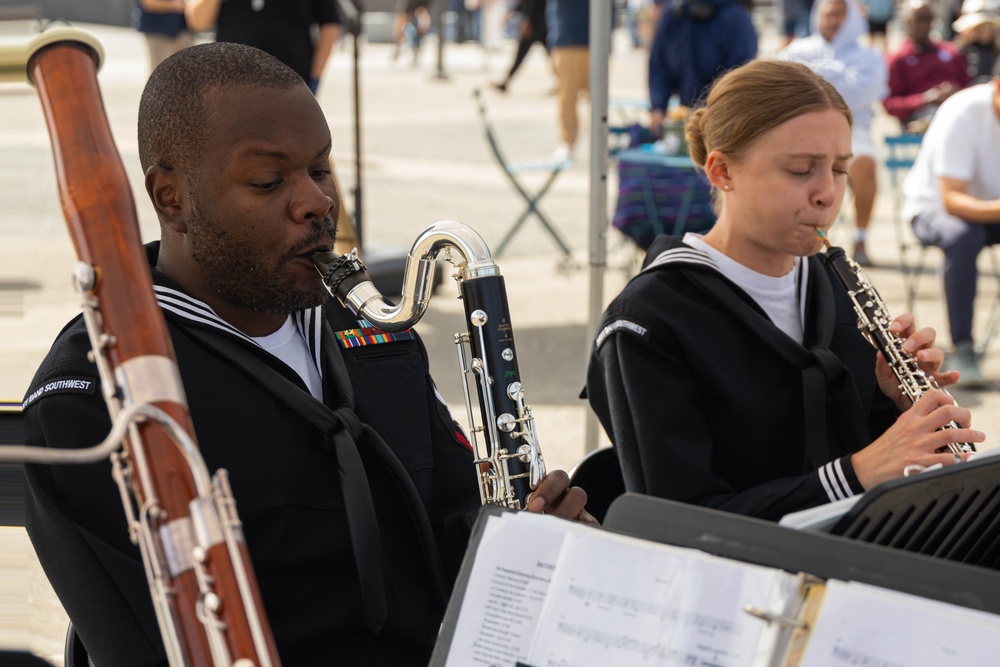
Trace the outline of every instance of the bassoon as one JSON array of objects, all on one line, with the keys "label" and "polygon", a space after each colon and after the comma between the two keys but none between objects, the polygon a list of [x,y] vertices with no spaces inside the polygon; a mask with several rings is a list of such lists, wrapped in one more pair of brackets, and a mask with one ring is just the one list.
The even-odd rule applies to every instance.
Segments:
[{"label": "bassoon", "polygon": [[26,50],[27,77],[39,94],[52,145],[61,204],[79,261],[73,272],[105,399],[114,426],[105,441],[88,449],[21,447],[2,448],[0,459],[44,463],[85,463],[111,458],[132,538],[140,550],[170,666],[274,667],[280,664],[224,469],[211,476],[200,454],[166,323],[155,298],[149,265],[142,244],[130,186],[111,134],[96,75],[104,54],[98,41],[85,31],[59,27],[36,36]]}]

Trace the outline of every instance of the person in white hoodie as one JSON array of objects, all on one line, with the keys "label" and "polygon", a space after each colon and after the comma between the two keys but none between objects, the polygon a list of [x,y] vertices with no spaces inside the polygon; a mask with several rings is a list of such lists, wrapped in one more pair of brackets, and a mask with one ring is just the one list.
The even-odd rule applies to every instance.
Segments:
[{"label": "person in white hoodie", "polygon": [[871,126],[874,116],[874,106],[888,94],[888,74],[886,62],[877,51],[861,44],[858,39],[867,33],[866,21],[856,0],[823,0],[814,6],[811,18],[813,35],[795,40],[777,55],[781,59],[804,63],[831,83],[844,98],[853,114],[852,143],[853,159],[849,174],[849,185],[854,195],[856,234],[853,256],[861,265],[871,265],[864,245],[877,192],[875,148],[871,133]]}]

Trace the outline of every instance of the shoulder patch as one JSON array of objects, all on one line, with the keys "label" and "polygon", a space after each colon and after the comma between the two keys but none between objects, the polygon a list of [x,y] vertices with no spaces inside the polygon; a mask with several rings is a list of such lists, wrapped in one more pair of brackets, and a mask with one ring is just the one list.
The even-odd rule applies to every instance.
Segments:
[{"label": "shoulder patch", "polygon": [[602,328],[595,340],[595,346],[598,350],[607,338],[611,335],[619,331],[624,331],[640,337],[644,340],[648,340],[649,337],[648,328],[626,319],[618,319],[611,322]]},{"label": "shoulder patch", "polygon": [[34,402],[49,395],[62,393],[95,394],[97,389],[97,380],[91,377],[71,376],[66,376],[48,380],[31,389],[23,401],[22,410],[26,410]]}]

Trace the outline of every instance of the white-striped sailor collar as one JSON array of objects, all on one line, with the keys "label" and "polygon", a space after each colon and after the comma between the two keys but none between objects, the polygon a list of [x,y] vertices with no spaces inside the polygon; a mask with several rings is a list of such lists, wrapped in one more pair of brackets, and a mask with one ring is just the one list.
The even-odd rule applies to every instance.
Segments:
[{"label": "white-striped sailor collar", "polygon": [[[703,250],[691,247],[685,244],[681,244],[667,249],[659,253],[642,271],[649,270],[672,263],[681,263],[689,265],[703,265],[725,275],[713,257]],[[794,269],[797,273],[798,288],[801,292],[802,273],[806,264],[806,257],[797,261]]]},{"label": "white-striped sailor collar", "polygon": [[[218,316],[210,306],[174,288],[163,285],[155,284],[154,289],[158,303],[163,310],[196,324],[213,328],[263,349],[256,341]],[[300,334],[305,340],[314,362],[322,377],[323,364],[321,355],[322,306],[295,312],[291,315]]]},{"label": "white-striped sailor collar", "polygon": [[648,271],[667,264],[676,263],[703,265],[718,271],[719,267],[708,253],[685,244],[681,244],[667,249],[658,254],[642,271]]}]

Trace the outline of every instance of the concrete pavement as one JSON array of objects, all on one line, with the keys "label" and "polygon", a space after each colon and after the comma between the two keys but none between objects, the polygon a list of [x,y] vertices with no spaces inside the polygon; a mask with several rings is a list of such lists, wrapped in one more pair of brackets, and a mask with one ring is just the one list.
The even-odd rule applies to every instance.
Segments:
[{"label": "concrete pavement", "polygon": [[[499,78],[511,62],[513,43],[490,53],[474,45],[447,45],[445,81],[435,77],[435,42],[428,40],[415,68],[406,54],[393,64],[389,45],[363,45],[362,77],[364,233],[367,245],[408,249],[420,230],[438,219],[458,219],[477,229],[490,244],[496,244],[524,206],[503,177],[485,142],[471,92]],[[506,278],[523,382],[538,423],[541,442],[550,466],[568,468],[582,456],[585,406],[577,397],[583,382],[590,333],[587,321],[588,127],[585,105],[580,106],[583,138],[574,165],[561,175],[541,205],[575,252],[568,268],[539,224],[530,219],[498,262]],[[49,144],[35,91],[23,84],[0,84],[0,197],[4,204],[0,212],[0,399],[19,401],[54,335],[79,310],[68,280],[74,257],[58,201]],[[107,50],[107,64],[99,76],[111,125],[135,194],[143,237],[157,238],[157,223],[145,198],[135,144],[135,110],[147,72],[142,38],[131,30],[84,26],[98,35]],[[556,112],[552,78],[543,51],[536,50],[503,97],[487,89],[487,103],[504,151],[513,161],[546,159],[557,142]],[[418,327],[426,341],[439,387],[460,418],[465,414],[451,334],[463,328],[455,287],[445,282]],[[333,130],[334,156],[342,184],[349,193],[355,184],[349,38],[342,41],[323,79],[318,97]],[[15,586],[30,596],[29,612],[14,618],[14,645],[26,636],[41,655],[60,656],[64,623],[36,565]],[[878,267],[869,274],[894,313],[902,312],[904,304],[887,182],[884,178],[868,247]],[[646,59],[616,34],[610,81],[611,98],[643,99]],[[954,391],[957,401],[973,409],[976,426],[1000,441],[1000,396],[994,383],[986,391]],[[943,344],[948,342],[938,280],[926,276],[917,309],[922,323],[938,327]],[[602,302],[609,300],[625,283],[628,245],[612,231]],[[0,566],[17,569],[28,551],[22,532],[0,533],[1,554],[15,554],[13,562],[0,560]],[[1000,379],[1000,355],[990,352],[983,366],[988,377]],[[998,295],[995,283],[981,280],[981,311]],[[762,53],[774,52],[773,28],[764,25]],[[609,207],[614,205],[616,183],[613,171],[609,176]],[[876,127],[880,135],[895,129],[883,116]],[[849,230],[839,230],[833,240],[849,241]]]}]

